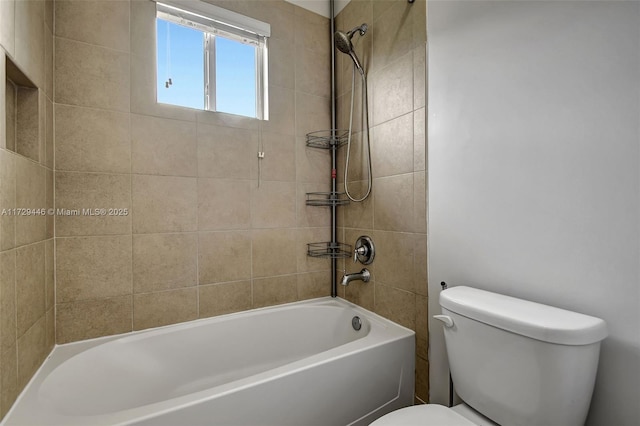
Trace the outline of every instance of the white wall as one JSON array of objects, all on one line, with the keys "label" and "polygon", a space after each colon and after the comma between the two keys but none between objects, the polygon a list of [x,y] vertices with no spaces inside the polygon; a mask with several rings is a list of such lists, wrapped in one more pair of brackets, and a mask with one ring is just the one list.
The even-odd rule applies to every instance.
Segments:
[{"label": "white wall", "polygon": [[[588,425],[636,425],[640,423],[640,324],[639,273],[640,251],[640,2],[446,1],[428,1],[429,96],[428,130],[429,188],[429,275],[430,313],[437,313],[441,280],[451,285],[470,285],[601,317],[607,321],[611,335],[604,342]],[[447,403],[448,376],[440,324],[430,322],[430,356],[431,402]]]}]

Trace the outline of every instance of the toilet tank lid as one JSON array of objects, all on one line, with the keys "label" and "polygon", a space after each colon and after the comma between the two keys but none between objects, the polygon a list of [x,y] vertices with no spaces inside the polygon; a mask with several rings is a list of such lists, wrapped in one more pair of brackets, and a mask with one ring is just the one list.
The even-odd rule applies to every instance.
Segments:
[{"label": "toilet tank lid", "polygon": [[606,323],[602,319],[542,304],[465,286],[457,286],[442,291],[440,295],[440,305],[450,311],[477,321],[508,331],[535,339],[551,343],[570,345],[584,345],[602,341],[607,335]]}]

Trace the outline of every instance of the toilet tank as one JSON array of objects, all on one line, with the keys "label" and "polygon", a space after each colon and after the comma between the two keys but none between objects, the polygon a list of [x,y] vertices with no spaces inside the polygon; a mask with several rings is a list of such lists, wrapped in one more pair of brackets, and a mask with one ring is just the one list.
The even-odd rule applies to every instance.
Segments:
[{"label": "toilet tank", "polygon": [[468,287],[458,286],[443,291],[440,295],[441,312],[453,320],[453,325],[444,327],[445,341],[455,391],[465,403],[497,423],[504,425],[583,425],[587,416],[596,375],[601,341],[607,336],[606,323],[601,319],[545,305]]}]

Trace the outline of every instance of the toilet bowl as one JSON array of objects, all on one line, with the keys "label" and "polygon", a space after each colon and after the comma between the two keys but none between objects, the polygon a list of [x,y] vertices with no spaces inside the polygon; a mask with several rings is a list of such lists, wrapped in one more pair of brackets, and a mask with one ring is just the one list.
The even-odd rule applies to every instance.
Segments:
[{"label": "toilet bowl", "polygon": [[480,414],[465,404],[462,404],[449,408],[445,406],[436,404],[426,404],[422,405],[417,405],[397,410],[382,417],[373,422],[370,426],[498,426],[498,425]]}]

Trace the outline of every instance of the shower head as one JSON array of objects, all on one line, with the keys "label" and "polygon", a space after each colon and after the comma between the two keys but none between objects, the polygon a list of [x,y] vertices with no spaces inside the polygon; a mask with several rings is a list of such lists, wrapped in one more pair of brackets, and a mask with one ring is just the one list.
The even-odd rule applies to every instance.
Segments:
[{"label": "shower head", "polygon": [[363,24],[345,33],[341,31],[336,31],[334,36],[335,38],[335,44],[338,49],[342,52],[349,55],[354,62],[354,64],[360,73],[360,74],[364,75],[364,70],[361,64],[354,51],[353,45],[351,40],[356,33],[359,33],[360,36],[363,36],[366,32],[368,28],[367,24]]}]

